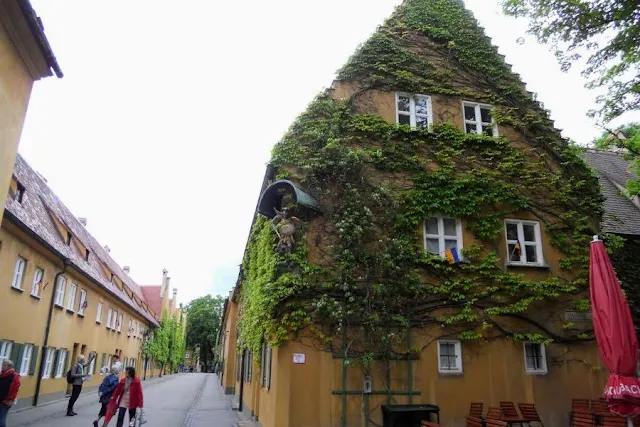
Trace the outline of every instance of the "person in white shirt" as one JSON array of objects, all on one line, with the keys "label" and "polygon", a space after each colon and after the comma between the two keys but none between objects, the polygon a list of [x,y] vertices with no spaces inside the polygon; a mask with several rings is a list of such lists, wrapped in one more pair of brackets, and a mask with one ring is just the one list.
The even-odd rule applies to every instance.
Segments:
[{"label": "person in white shirt", "polygon": [[119,359],[119,356],[116,354],[114,354],[112,358],[112,362],[111,369],[116,368],[118,372],[118,375],[122,370],[122,364]]}]

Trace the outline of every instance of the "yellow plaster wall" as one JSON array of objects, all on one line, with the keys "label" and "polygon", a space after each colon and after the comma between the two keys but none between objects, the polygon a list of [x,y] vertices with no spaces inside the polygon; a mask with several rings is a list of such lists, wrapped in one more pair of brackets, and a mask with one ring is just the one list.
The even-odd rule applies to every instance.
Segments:
[{"label": "yellow plaster wall", "polygon": [[[121,361],[126,357],[135,359],[138,373],[143,374],[143,359],[140,354],[142,339],[128,336],[128,322],[130,318],[146,325],[144,318],[72,269],[63,275],[68,279],[65,293],[64,308],[54,307],[52,317],[48,346],[59,349],[66,349],[71,353],[66,364],[65,373],[74,357],[84,349],[85,357],[92,351],[97,352],[96,373],[85,385],[96,386],[102,381],[99,371],[103,353],[111,355],[119,349]],[[2,244],[0,251],[0,301],[3,301],[3,307],[0,311],[0,339],[30,344],[38,346],[38,359],[36,371],[39,370],[48,309],[55,286],[54,281],[56,274],[62,270],[61,261],[25,235],[5,219],[0,230],[0,240]],[[41,396],[65,391],[67,387],[65,377],[42,379]],[[22,292],[11,288],[15,265],[18,255],[27,260]],[[123,313],[122,328],[120,333],[106,329],[107,312],[110,307]],[[39,299],[31,296],[31,286],[36,267],[44,269],[44,288]],[[29,398],[35,394],[36,375],[23,377],[19,399]],[[72,282],[78,285],[74,313],[66,309],[69,287]],[[81,289],[86,290],[88,306],[84,312],[84,317],[77,314]],[[101,323],[96,322],[97,308],[99,302],[103,303]],[[78,343],[75,352],[73,346]]]},{"label": "yellow plaster wall", "polygon": [[18,145],[26,114],[29,100],[33,84],[33,80],[31,76],[2,25],[0,25],[0,208],[0,220],[3,214],[5,203],[15,161]]}]

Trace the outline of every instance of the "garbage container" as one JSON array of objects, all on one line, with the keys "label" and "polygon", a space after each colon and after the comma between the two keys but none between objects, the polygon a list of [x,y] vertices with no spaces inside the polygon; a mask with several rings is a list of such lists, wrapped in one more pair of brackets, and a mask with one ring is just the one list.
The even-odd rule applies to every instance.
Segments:
[{"label": "garbage container", "polygon": [[408,404],[404,405],[381,405],[383,416],[383,427],[421,427],[421,421],[431,421],[439,424],[439,415],[440,409],[437,405],[427,404]]}]

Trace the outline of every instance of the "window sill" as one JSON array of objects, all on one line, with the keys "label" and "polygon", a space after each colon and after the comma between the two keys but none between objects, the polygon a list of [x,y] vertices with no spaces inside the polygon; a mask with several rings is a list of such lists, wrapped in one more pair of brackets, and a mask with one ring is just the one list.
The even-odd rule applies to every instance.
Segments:
[{"label": "window sill", "polygon": [[65,308],[61,305],[56,303],[54,304],[55,308],[61,309],[61,310]]},{"label": "window sill", "polygon": [[24,289],[15,287],[13,286],[11,286],[11,289],[15,291],[23,293],[24,291]]},{"label": "window sill", "polygon": [[529,375],[538,375],[536,376],[547,375],[548,373],[548,371],[544,371],[540,370],[542,371],[527,371],[525,372]]},{"label": "window sill", "polygon": [[507,262],[506,261],[505,266],[509,268],[529,268],[533,269],[550,270],[551,266],[547,264],[533,264],[515,263]]},{"label": "window sill", "polygon": [[78,316],[83,318],[85,317],[84,313],[82,313],[78,312],[77,314]]},{"label": "window sill", "polygon": [[66,309],[67,313],[74,315],[73,314],[75,313],[74,310],[66,308],[68,309]]},{"label": "window sill", "polygon": [[463,371],[459,370],[451,371],[450,370],[444,371],[438,370],[439,375],[448,376],[461,376],[463,375]]},{"label": "window sill", "polygon": [[31,297],[35,299],[39,300],[43,299],[38,295],[30,294]]},{"label": "window sill", "polygon": [[96,321],[95,323],[99,325],[101,324],[101,321],[97,320]]}]

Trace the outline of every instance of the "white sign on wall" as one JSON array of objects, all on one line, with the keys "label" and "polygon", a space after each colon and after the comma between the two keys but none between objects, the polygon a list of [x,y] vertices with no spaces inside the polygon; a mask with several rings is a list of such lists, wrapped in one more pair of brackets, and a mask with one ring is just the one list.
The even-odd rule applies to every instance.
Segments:
[{"label": "white sign on wall", "polygon": [[296,364],[305,364],[306,362],[306,354],[302,353],[294,353],[293,356],[293,363]]}]

